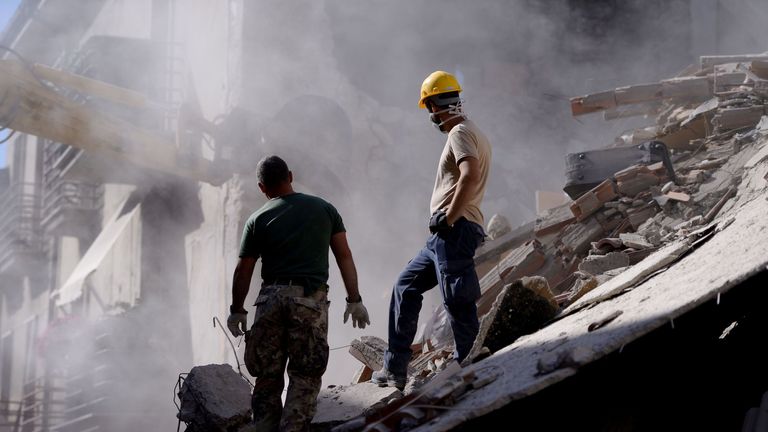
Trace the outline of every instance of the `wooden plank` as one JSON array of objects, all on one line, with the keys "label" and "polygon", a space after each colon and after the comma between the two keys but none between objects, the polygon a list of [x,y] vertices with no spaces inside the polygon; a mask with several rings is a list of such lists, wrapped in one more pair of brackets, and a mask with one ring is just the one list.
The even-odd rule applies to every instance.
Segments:
[{"label": "wooden plank", "polygon": [[713,91],[710,77],[680,77],[661,81],[662,87],[662,99],[670,98],[683,97],[687,98],[692,97],[694,98],[711,96]]},{"label": "wooden plank", "polygon": [[490,262],[494,262],[495,266],[500,260],[502,254],[519,246],[533,238],[534,222],[529,222],[516,228],[510,232],[494,240],[487,241],[480,247],[476,251],[474,260],[476,268]]},{"label": "wooden plank", "polygon": [[747,54],[743,55],[728,55],[706,56],[700,56],[700,65],[702,69],[706,69],[711,68],[717,65],[728,63],[750,62],[757,61],[768,61],[768,55],[764,54]]},{"label": "wooden plank", "polygon": [[33,64],[32,67],[36,75],[42,79],[52,82],[58,86],[68,87],[92,97],[96,97],[107,101],[141,109],[147,109],[149,104],[147,98],[141,93],[89,78],[64,71],[51,68],[47,66],[39,64]]},{"label": "wooden plank", "polygon": [[579,255],[587,252],[591,246],[591,242],[599,240],[604,232],[602,226],[594,217],[590,217],[586,221],[576,224],[571,225],[564,230],[561,240],[562,244],[561,248],[561,252],[568,255],[573,254]]},{"label": "wooden plank", "polygon": [[614,108],[618,106],[649,102],[672,98],[700,98],[712,95],[712,89],[711,78],[706,77],[683,77],[664,80],[657,83],[641,84],[632,86],[620,87],[614,90],[610,90],[578,97],[571,98],[571,109],[573,117]]},{"label": "wooden plank", "polygon": [[601,92],[580,97],[570,98],[572,114],[574,116],[587,114],[617,107],[615,96],[615,92],[612,90]]},{"label": "wooden plank", "polygon": [[498,266],[493,269],[480,281],[481,291],[481,297],[477,300],[478,314],[480,317],[489,311],[492,304],[502,287],[503,281],[510,281],[525,276],[530,276],[544,264],[546,258],[541,249],[541,244],[536,240],[532,240],[512,251],[503,258]]},{"label": "wooden plank", "polygon": [[756,125],[760,120],[762,116],[766,114],[766,105],[758,105],[756,106],[720,109],[714,117],[712,121],[719,131],[737,129]]},{"label": "wooden plank", "polygon": [[534,233],[538,239],[550,234],[558,232],[563,228],[571,223],[575,222],[576,218],[570,208],[570,204],[564,204],[549,210],[539,215],[534,222]]},{"label": "wooden plank", "polygon": [[650,101],[661,99],[663,96],[663,87],[662,83],[652,83],[650,84],[642,84],[617,88],[615,92],[616,105],[627,105]]}]

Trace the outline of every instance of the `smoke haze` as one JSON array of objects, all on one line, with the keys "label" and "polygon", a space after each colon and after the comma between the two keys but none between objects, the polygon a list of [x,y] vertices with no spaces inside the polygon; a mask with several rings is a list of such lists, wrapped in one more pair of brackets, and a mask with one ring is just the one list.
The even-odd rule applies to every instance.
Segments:
[{"label": "smoke haze", "polygon": [[[421,81],[434,70],[446,70],[460,77],[469,117],[487,134],[493,147],[493,164],[483,210],[487,221],[498,212],[516,226],[535,218],[534,192],[562,190],[565,153],[605,146],[623,131],[650,123],[641,117],[607,122],[598,117],[571,118],[568,97],[605,89],[670,77],[697,60],[697,54],[764,52],[766,30],[728,25],[739,20],[724,14],[716,38],[705,31],[713,1],[680,0],[612,1],[564,0],[559,2],[426,0],[353,2],[337,0],[288,2],[279,0],[169,1],[164,13],[174,17],[174,26],[163,31],[152,16],[154,2],[107,0],[104,11],[88,31],[67,28],[64,16],[45,17],[59,25],[51,36],[60,42],[81,40],[89,34],[172,41],[177,58],[177,94],[163,103],[192,102],[206,119],[223,119],[235,108],[247,113],[229,132],[231,140],[248,143],[256,158],[272,153],[283,156],[294,173],[297,191],[320,195],[336,205],[344,219],[359,275],[361,293],[373,324],[362,331],[342,323],[345,293],[335,262],[331,259],[329,344],[333,350],[323,384],[347,384],[360,365],[344,348],[354,338],[371,334],[385,339],[391,286],[406,263],[422,247],[427,237],[428,205],[445,136],[435,130],[417,103]],[[131,383],[120,386],[122,409],[135,413],[145,409],[172,412],[171,391],[177,375],[200,363],[235,361],[220,329],[211,325],[212,315],[225,320],[241,229],[245,219],[263,203],[253,173],[242,173],[223,187],[170,178],[112,163],[107,170],[109,177],[129,179],[142,199],[142,297],[137,305],[122,305],[102,312],[116,314],[125,307],[136,332],[118,352]],[[125,81],[157,72],[138,61],[116,67]],[[442,303],[437,289],[426,295],[420,323]],[[67,339],[70,351],[98,351],[91,338]],[[765,16],[768,7],[757,1],[744,1],[745,16]],[[55,62],[56,54],[21,52],[38,61]],[[258,268],[246,306],[252,304],[260,283]],[[157,430],[176,426],[170,413]],[[74,363],[87,368],[89,359],[80,355]],[[115,61],[124,61],[128,51],[119,51]]]}]

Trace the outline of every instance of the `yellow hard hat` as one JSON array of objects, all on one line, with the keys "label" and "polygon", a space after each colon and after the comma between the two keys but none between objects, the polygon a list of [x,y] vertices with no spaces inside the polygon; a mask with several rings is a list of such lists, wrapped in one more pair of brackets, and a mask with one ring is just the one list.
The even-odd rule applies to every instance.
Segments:
[{"label": "yellow hard hat", "polygon": [[425,79],[421,87],[419,106],[421,108],[426,108],[425,101],[429,97],[445,93],[456,92],[461,92],[462,90],[458,81],[454,75],[444,71],[435,71]]}]

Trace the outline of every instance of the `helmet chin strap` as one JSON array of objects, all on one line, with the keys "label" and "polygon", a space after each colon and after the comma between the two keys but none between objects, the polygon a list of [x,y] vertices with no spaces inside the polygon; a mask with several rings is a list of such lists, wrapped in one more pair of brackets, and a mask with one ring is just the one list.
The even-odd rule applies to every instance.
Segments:
[{"label": "helmet chin strap", "polygon": [[[452,121],[458,118],[466,119],[467,117],[463,110],[463,100],[459,100],[456,104],[449,105],[445,108],[436,112],[430,113],[430,119],[434,127],[438,129],[442,133],[446,134],[450,131],[442,129],[443,127],[447,123]],[[446,113],[453,115],[444,120],[440,122],[439,114],[443,114]]]}]

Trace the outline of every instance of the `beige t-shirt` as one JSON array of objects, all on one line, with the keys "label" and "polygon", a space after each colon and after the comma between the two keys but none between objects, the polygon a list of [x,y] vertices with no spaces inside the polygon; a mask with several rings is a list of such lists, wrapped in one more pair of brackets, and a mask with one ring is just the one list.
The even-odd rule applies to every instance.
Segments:
[{"label": "beige t-shirt", "polygon": [[480,207],[485,192],[491,161],[491,147],[487,138],[472,121],[466,120],[452,128],[448,135],[447,141],[439,161],[436,179],[430,205],[431,214],[439,210],[446,211],[453,199],[460,174],[458,163],[466,157],[473,157],[478,159],[480,168],[480,180],[470,198],[463,214],[468,220],[484,226],[484,219]]}]

